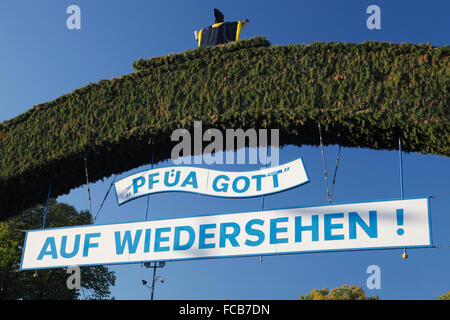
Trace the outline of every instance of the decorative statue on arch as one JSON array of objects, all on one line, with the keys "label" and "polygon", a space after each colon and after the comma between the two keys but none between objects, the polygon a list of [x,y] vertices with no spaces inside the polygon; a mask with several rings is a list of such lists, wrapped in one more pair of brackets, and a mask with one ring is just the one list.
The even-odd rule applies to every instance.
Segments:
[{"label": "decorative statue on arch", "polygon": [[194,31],[195,38],[198,42],[198,47],[214,46],[220,44],[222,44],[234,41],[239,41],[242,29],[248,24],[249,20],[245,19],[244,21],[230,22],[224,22],[224,14],[220,11],[214,8],[215,24],[199,31]]}]

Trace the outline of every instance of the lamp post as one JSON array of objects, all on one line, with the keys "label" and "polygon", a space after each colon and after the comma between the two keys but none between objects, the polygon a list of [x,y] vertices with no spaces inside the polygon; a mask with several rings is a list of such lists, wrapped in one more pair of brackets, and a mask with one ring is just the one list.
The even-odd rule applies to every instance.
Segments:
[{"label": "lamp post", "polygon": [[151,291],[151,300],[154,300],[154,293],[155,285],[158,279],[161,283],[164,283],[165,280],[161,277],[160,276],[156,276],[156,269],[158,268],[162,268],[165,266],[165,262],[156,262],[152,263],[148,262],[145,262],[144,265],[147,268],[153,268],[153,273],[152,286],[148,286],[146,280],[142,280],[142,285],[150,289]]}]

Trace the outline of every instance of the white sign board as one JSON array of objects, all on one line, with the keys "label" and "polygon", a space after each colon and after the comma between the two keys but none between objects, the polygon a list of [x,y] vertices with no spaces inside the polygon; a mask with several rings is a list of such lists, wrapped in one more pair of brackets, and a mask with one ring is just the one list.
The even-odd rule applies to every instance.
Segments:
[{"label": "white sign board", "polygon": [[121,205],[136,198],[155,193],[176,191],[179,192],[190,192],[203,194],[218,197],[226,197],[235,198],[254,197],[283,191],[310,182],[305,170],[302,159],[298,159],[289,163],[277,167],[269,168],[257,171],[237,172],[229,172],[213,170],[203,168],[187,167],[170,167],[154,169],[132,175],[119,181],[115,182],[115,187],[118,204]]},{"label": "white sign board", "polygon": [[27,231],[21,264],[21,269],[49,268],[69,266],[96,265],[131,263],[146,261],[164,261],[206,258],[315,252],[324,251],[359,250],[386,248],[421,247],[432,246],[431,237],[429,207],[429,198],[385,201],[284,209],[255,212],[214,215],[186,218],[107,225],[97,225]]}]

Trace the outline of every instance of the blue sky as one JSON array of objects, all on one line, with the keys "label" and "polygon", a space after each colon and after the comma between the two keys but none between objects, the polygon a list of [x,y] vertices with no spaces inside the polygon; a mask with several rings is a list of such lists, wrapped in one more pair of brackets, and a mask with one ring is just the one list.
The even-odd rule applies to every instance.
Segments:
[{"label": "blue sky", "polygon": [[[213,7],[221,8],[228,20],[249,18],[250,23],[242,35],[243,39],[263,34],[275,45],[333,41],[360,43],[367,40],[424,43],[440,46],[449,44],[450,36],[450,2],[438,0],[423,1],[335,0],[295,1],[215,1],[71,0],[5,0],[0,2],[0,122],[12,118],[38,104],[52,100],[87,84],[133,72],[132,63],[138,59],[165,55],[195,48],[193,31],[213,24]],[[384,299],[433,299],[450,290],[450,249],[411,249],[407,260],[401,259],[402,249],[373,251],[303,254],[264,257],[262,264],[257,257],[171,262],[158,272],[166,281],[157,285],[155,299],[295,299],[314,288],[332,288],[347,284],[362,286],[369,295],[377,295]],[[343,148],[334,197],[335,203],[400,198],[398,152],[350,148]],[[219,199],[190,194],[174,193],[152,195],[149,216],[153,219],[260,210],[261,199]],[[288,147],[281,149],[280,162],[285,163],[302,156],[312,182],[304,186],[265,198],[265,209],[272,209],[281,207],[325,204],[327,200],[320,149],[315,147]],[[448,158],[430,155],[405,154],[404,159],[404,185],[406,197],[420,197],[438,193],[450,192],[450,162]],[[117,272],[117,284],[111,290],[117,299],[149,299],[149,290],[141,285],[141,279],[151,280],[152,271],[135,264],[110,267]],[[96,221],[100,224],[143,220],[145,215],[145,197],[118,208],[111,194]],[[447,231],[450,224],[450,193],[431,200],[433,240],[436,245],[450,245],[450,236]],[[81,187],[57,199],[73,205],[80,210],[89,208],[87,188]],[[66,8],[74,3],[80,6],[82,15],[81,30],[67,30],[66,25]],[[366,26],[366,8],[373,4],[380,5],[382,13],[381,30],[368,30]],[[366,286],[366,268],[377,264],[381,269],[381,290],[369,290]],[[98,208],[111,182],[111,177],[91,185],[94,211]],[[326,147],[327,169],[333,172],[337,151],[337,146]],[[149,167],[145,166],[122,174],[119,178]],[[249,165],[248,170],[257,168]]]}]

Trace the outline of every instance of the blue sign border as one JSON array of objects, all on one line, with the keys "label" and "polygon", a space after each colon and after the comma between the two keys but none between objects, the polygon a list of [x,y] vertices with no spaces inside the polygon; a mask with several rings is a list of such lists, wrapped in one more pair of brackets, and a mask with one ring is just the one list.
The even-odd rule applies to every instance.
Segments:
[{"label": "blue sign border", "polygon": [[[358,248],[352,249],[330,249],[309,251],[301,252],[297,251],[277,253],[265,253],[238,255],[222,256],[175,259],[153,260],[111,263],[87,264],[76,265],[80,267],[89,266],[108,266],[130,264],[136,264],[146,262],[158,262],[163,261],[167,262],[178,261],[203,260],[215,259],[234,258],[264,256],[272,256],[316,253],[329,252],[371,251],[372,250],[383,250],[421,248],[433,248],[431,210],[431,196],[420,197],[397,199],[399,198],[381,200],[367,201],[360,201],[340,203],[317,205],[290,207],[279,208],[266,210],[267,211],[291,209],[308,208],[363,203],[386,202],[393,201],[412,200],[427,199],[430,245],[418,246],[407,246],[379,247]],[[49,268],[47,267],[22,268],[23,258],[27,240],[28,233],[42,231],[43,229],[27,230],[25,237],[20,265],[20,270],[54,269],[70,267],[74,265],[68,265]],[[47,230],[56,230],[74,228],[85,227],[85,228],[109,225],[113,225],[128,224],[144,222],[145,221],[132,221],[134,222],[111,223],[94,225],[72,226],[44,229]],[[214,214],[210,215],[206,214],[188,217],[184,218],[192,218],[208,216],[215,216],[231,214],[248,213],[260,212],[262,210],[257,210],[253,211],[248,211]],[[154,220],[152,221],[170,220],[181,219],[179,218],[166,218],[168,219]]]},{"label": "blue sign border", "polygon": [[[230,199],[247,199],[256,198],[268,195],[272,195],[287,191],[309,183],[310,183],[310,179],[302,157],[296,159],[289,162],[292,162],[300,159],[305,171],[307,181],[298,184],[294,186],[269,193],[265,193],[260,195],[240,197],[227,196],[217,195],[212,195],[198,192],[186,191],[161,191],[142,195],[125,201],[120,204],[118,200],[117,193],[117,189],[114,183],[114,190],[116,202],[119,207],[120,207],[129,202],[145,197],[149,196],[153,194],[174,193],[179,192],[184,193],[188,193],[200,195],[208,197]],[[137,174],[146,172],[151,170],[160,169],[165,167],[144,170],[131,174],[119,180],[119,181],[130,177]],[[208,169],[203,167],[191,166],[191,168],[196,169]],[[223,171],[224,172],[237,173],[241,171]],[[176,168],[176,166],[170,166],[169,168]],[[254,171],[242,171],[244,173]],[[262,170],[253,170],[256,172]],[[288,162],[282,165],[290,163]]]}]

